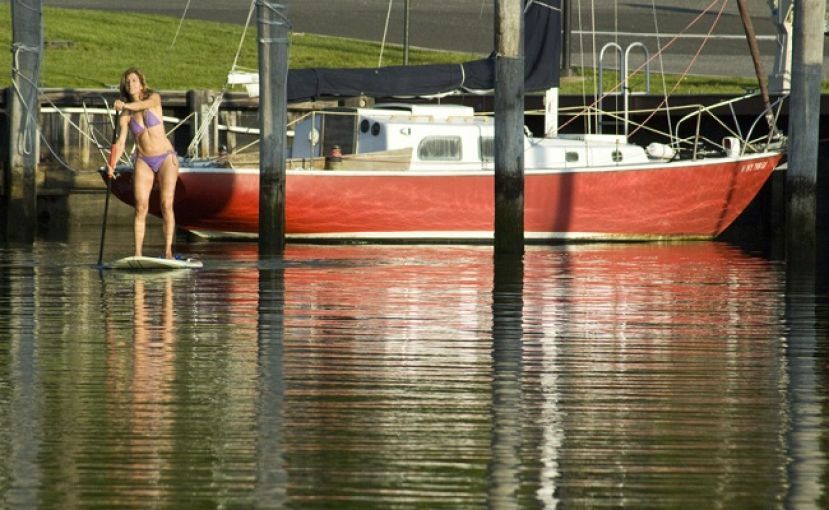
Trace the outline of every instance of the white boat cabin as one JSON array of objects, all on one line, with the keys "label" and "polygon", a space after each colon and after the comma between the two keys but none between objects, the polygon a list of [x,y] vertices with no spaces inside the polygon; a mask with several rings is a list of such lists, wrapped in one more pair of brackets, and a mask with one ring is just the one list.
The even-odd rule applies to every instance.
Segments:
[{"label": "white boat cabin", "polygon": [[[295,168],[304,166],[301,162],[317,161],[328,156],[342,156],[343,161],[350,160],[349,168],[358,168],[357,161],[363,166],[373,164],[377,167],[416,170],[471,170],[492,169],[494,161],[494,123],[490,116],[475,116],[473,108],[459,105],[431,105],[389,104],[366,108],[337,108],[311,114],[296,125],[291,146],[291,156]],[[620,135],[559,135],[553,138],[538,138],[525,136],[525,169],[572,168],[590,166],[613,166],[645,163],[650,160],[642,147],[626,143],[625,137]]]}]

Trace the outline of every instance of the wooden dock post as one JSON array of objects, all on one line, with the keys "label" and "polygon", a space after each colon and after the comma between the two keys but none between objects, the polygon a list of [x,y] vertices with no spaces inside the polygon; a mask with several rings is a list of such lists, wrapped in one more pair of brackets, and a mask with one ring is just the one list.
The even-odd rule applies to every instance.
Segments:
[{"label": "wooden dock post", "polygon": [[519,0],[497,0],[495,35],[496,58],[495,65],[495,102],[494,113],[495,145],[494,156],[495,164],[494,189],[495,197],[494,230],[494,251],[502,253],[524,253],[524,89],[523,34],[523,2]]},{"label": "wooden dock post", "polygon": [[211,140],[213,133],[213,129],[205,130],[201,135],[203,136],[197,136],[205,119],[209,116],[209,112],[212,102],[215,100],[213,91],[205,89],[198,90],[189,90],[186,94],[186,103],[188,112],[194,114],[190,122],[191,136],[192,140],[198,140],[198,144],[194,145],[189,148],[190,156],[207,158],[217,151],[217,140]]},{"label": "wooden dock post", "polygon": [[289,25],[286,6],[267,0],[257,0],[260,107],[259,117],[260,129],[259,251],[260,259],[284,253],[285,237],[285,161],[287,109],[288,40]]},{"label": "wooden dock post", "polygon": [[30,243],[34,241],[37,225],[37,194],[36,175],[39,156],[38,124],[39,104],[38,88],[41,56],[43,47],[42,0],[32,0],[24,6],[16,1],[11,3],[12,29],[12,85],[8,90],[6,99],[9,131],[7,172],[4,185],[5,192],[1,233],[9,241]]},{"label": "wooden dock post", "polygon": [[822,70],[824,18],[826,0],[799,0],[795,8],[794,22],[793,60],[791,82],[789,133],[790,138],[789,157],[786,185],[786,255],[788,260],[800,253],[814,251],[816,244],[816,221],[817,207],[816,200],[817,170]]}]

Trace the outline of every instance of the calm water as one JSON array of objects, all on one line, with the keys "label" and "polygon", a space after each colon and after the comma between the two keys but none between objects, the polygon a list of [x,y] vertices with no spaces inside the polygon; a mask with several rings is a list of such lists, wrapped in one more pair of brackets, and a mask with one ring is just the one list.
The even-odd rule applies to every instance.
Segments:
[{"label": "calm water", "polygon": [[[37,242],[34,247],[0,246],[0,508],[582,508],[586,507],[679,508],[828,508],[829,442],[829,300],[814,271],[785,265],[721,243],[590,245],[530,247],[522,261],[493,261],[489,247],[353,246],[290,245],[283,260],[258,262],[255,243],[204,243],[179,246],[206,261],[204,270],[149,274],[97,271],[97,232],[66,242]],[[111,232],[107,259],[129,254],[127,235]]]}]

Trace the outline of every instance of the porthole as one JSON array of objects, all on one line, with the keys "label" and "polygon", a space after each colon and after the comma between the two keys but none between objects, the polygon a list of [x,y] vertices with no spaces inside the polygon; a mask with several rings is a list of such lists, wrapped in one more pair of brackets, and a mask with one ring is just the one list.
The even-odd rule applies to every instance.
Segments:
[{"label": "porthole", "polygon": [[569,163],[575,162],[579,161],[579,154],[576,152],[571,152],[569,151],[565,153],[565,161]]},{"label": "porthole", "polygon": [[622,161],[623,157],[622,152],[618,150],[614,150],[612,153],[612,160],[617,163]]},{"label": "porthole", "polygon": [[370,127],[370,123],[368,119],[363,119],[360,124],[360,130],[363,134],[364,133],[368,132]]},{"label": "porthole", "polygon": [[372,124],[371,129],[371,134],[375,136],[376,136],[380,133],[381,127],[379,123],[376,122]]}]

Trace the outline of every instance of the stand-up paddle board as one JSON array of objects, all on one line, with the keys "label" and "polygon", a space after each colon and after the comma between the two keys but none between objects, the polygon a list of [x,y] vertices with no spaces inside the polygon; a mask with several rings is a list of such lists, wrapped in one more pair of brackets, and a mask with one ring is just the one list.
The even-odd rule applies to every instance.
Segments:
[{"label": "stand-up paddle board", "polygon": [[157,257],[133,256],[129,256],[115,261],[105,266],[110,269],[145,270],[167,270],[189,268],[203,268],[202,262],[198,260],[190,258],[184,259],[169,259]]}]

